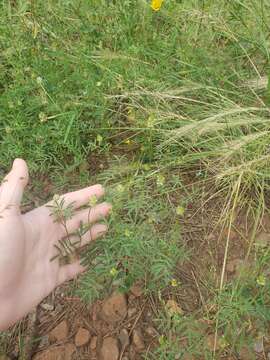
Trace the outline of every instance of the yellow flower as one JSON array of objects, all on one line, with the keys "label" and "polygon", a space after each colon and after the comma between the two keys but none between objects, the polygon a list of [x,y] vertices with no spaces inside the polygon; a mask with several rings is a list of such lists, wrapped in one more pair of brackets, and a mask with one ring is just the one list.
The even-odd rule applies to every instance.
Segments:
[{"label": "yellow flower", "polygon": [[172,280],[171,278],[171,286],[173,287],[177,287],[178,285],[178,284],[177,280],[173,278]]},{"label": "yellow flower", "polygon": [[93,196],[89,199],[89,206],[92,207],[96,205],[98,200],[96,196],[95,195]]},{"label": "yellow flower", "polygon": [[161,335],[158,340],[160,345],[162,346],[163,344],[163,347],[166,343],[166,339],[164,335]]},{"label": "yellow flower", "polygon": [[130,237],[131,236],[131,232],[127,229],[125,229],[124,233],[126,237]]},{"label": "yellow flower", "polygon": [[158,174],[156,179],[156,183],[158,187],[162,187],[165,183],[165,179],[166,180],[164,176],[162,174]]},{"label": "yellow flower", "polygon": [[40,121],[41,123],[42,121],[42,123],[47,121],[48,117],[47,116],[44,112],[40,112],[38,116]]},{"label": "yellow flower", "polygon": [[152,128],[154,127],[155,123],[155,119],[153,115],[150,115],[147,120],[147,127]]},{"label": "yellow flower", "polygon": [[59,194],[55,194],[53,197],[53,201],[56,202],[58,202],[60,199],[60,195]]},{"label": "yellow flower", "polygon": [[219,345],[221,349],[224,349],[229,346],[229,344],[224,335],[222,335],[218,342],[218,346]]},{"label": "yellow flower", "polygon": [[110,275],[114,277],[118,274],[118,270],[117,269],[113,267],[110,271]]},{"label": "yellow flower", "polygon": [[99,133],[96,138],[97,141],[100,146],[103,140],[103,138]]},{"label": "yellow flower", "polygon": [[184,207],[179,205],[180,206],[177,206],[176,210],[176,214],[180,216],[183,216],[185,212],[185,208]]},{"label": "yellow flower", "polygon": [[258,276],[257,280],[256,280],[258,285],[263,286],[265,286],[266,282],[266,279],[264,275],[262,274]]},{"label": "yellow flower", "polygon": [[162,5],[163,1],[164,0],[152,0],[151,4],[151,8],[155,11],[159,11]]},{"label": "yellow flower", "polygon": [[117,192],[119,193],[123,193],[125,189],[123,185],[122,184],[118,184],[116,188]]}]

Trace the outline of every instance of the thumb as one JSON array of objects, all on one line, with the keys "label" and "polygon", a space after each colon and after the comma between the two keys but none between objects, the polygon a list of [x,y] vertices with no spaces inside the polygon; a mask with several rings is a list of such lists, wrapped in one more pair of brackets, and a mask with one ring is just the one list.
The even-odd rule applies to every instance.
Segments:
[{"label": "thumb", "polygon": [[29,177],[28,173],[28,169],[27,165],[25,161],[21,159],[15,159],[12,168],[10,172],[4,179],[0,188],[0,211],[2,211],[8,206],[20,206],[25,186],[27,185]]}]

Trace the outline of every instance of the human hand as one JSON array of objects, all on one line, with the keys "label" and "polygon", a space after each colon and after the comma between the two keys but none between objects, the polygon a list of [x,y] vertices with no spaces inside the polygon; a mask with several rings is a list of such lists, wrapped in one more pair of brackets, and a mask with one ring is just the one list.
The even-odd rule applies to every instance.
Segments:
[{"label": "human hand", "polygon": [[74,234],[82,224],[93,224],[90,229],[82,236],[80,245],[82,246],[102,235],[107,231],[107,225],[95,223],[109,214],[111,207],[109,203],[103,203],[96,205],[90,209],[79,209],[83,206],[88,205],[91,198],[99,198],[105,193],[101,185],[95,185],[78,191],[65,194],[59,198],[64,200],[64,206],[71,205],[76,210],[71,218],[67,220],[65,225],[54,220],[50,208],[51,203],[44,205],[25,214],[21,214],[20,205],[24,189],[28,181],[28,169],[26,163],[20,159],[16,159],[11,170],[2,183],[0,189],[0,331],[5,329],[20,319],[29,312],[58,286],[64,282],[73,278],[85,270],[78,260],[70,264],[61,265],[57,257],[58,253],[57,246],[60,240],[66,237],[67,233]]}]

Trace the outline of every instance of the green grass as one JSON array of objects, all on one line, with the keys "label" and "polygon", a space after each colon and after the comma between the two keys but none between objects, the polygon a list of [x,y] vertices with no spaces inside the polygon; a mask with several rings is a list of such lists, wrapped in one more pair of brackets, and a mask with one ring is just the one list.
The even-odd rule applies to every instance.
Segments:
[{"label": "green grass", "polygon": [[[268,81],[269,70],[270,6],[266,0],[195,1],[165,0],[160,11],[153,13],[147,0],[127,1],[63,1],[3,1],[0,6],[0,116],[1,170],[6,172],[15,157],[23,157],[28,161],[35,188],[41,190],[43,179],[53,184],[51,194],[99,181],[107,185],[108,196],[114,206],[108,238],[96,243],[85,255],[85,261],[93,266],[82,280],[79,292],[87,301],[92,301],[116,285],[125,292],[138,279],[144,280],[146,294],[171,294],[174,298],[181,289],[171,289],[170,282],[189,259],[194,263],[194,248],[185,243],[181,228],[189,205],[194,203],[206,210],[208,202],[223,200],[216,214],[220,228],[230,229],[241,210],[254,221],[255,234],[263,214],[269,211],[270,156],[269,151],[270,134],[269,117],[270,91]],[[218,357],[223,353],[236,354],[243,347],[252,343],[259,333],[267,335],[269,280],[263,287],[257,283],[258,276],[268,271],[269,249],[257,250],[249,238],[245,253],[255,260],[249,278],[242,277],[227,284],[218,268],[218,281],[213,281],[210,274],[206,273],[207,302],[217,310],[210,314],[205,305],[179,319],[170,319],[162,310],[156,322],[166,330],[152,358],[173,359],[187,352],[196,357],[203,353],[206,359],[214,357],[205,339],[212,332],[223,341],[214,355]],[[225,261],[229,255],[231,243],[228,239],[223,248]],[[174,336],[188,339],[180,350]],[[208,319],[212,325],[205,328],[198,319]]]}]

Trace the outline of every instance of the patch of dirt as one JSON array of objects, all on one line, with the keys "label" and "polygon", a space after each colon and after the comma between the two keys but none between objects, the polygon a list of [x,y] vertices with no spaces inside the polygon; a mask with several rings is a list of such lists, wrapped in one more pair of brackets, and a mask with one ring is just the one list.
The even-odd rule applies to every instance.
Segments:
[{"label": "patch of dirt", "polygon": [[[67,296],[67,285],[58,289],[38,307],[37,330],[33,338],[37,339],[33,348],[32,359],[37,360],[78,360],[82,359],[86,360],[142,360],[142,352],[153,347],[157,342],[159,335],[158,331],[153,321],[154,315],[150,303],[143,297],[135,297],[131,292],[126,295],[114,292],[109,297],[102,301],[98,301],[91,306],[86,306],[79,298]],[[18,343],[20,332],[16,330],[16,335],[9,344],[7,354],[12,359],[19,359],[19,347],[14,351],[14,344]],[[44,306],[44,304],[51,304],[51,306]]]}]

